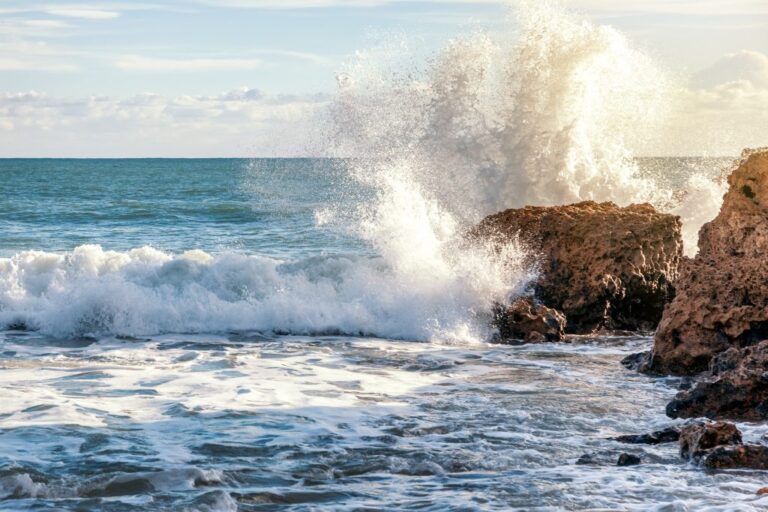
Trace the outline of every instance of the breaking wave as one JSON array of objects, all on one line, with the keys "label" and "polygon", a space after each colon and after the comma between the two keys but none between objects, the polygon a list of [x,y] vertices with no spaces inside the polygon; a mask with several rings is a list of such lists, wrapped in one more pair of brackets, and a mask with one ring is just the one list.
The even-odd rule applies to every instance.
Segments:
[{"label": "breaking wave", "polygon": [[645,54],[633,48],[624,36],[610,27],[598,26],[552,5],[528,3],[517,12],[515,35],[475,34],[455,39],[424,65],[409,65],[408,49],[399,44],[363,53],[339,75],[340,92],[329,110],[325,129],[336,155],[361,157],[346,162],[352,181],[375,192],[371,201],[342,202],[316,216],[325,224],[337,223],[364,240],[376,256],[330,256],[291,261],[236,253],[212,255],[197,250],[173,256],[147,247],[120,253],[85,245],[62,255],[28,250],[0,261],[0,319],[6,326],[35,328],[54,335],[89,334],[149,335],[164,332],[219,332],[229,330],[264,330],[295,333],[342,333],[413,339],[483,339],[489,335],[486,314],[491,304],[520,291],[532,276],[522,265],[522,249],[512,244],[503,253],[464,243],[465,230],[488,213],[525,204],[552,205],[590,199],[620,203],[649,202],[683,216],[689,252],[699,226],[714,215],[722,191],[708,178],[692,176],[686,193],[678,194],[639,173],[630,148],[647,138],[664,115],[668,79]]}]

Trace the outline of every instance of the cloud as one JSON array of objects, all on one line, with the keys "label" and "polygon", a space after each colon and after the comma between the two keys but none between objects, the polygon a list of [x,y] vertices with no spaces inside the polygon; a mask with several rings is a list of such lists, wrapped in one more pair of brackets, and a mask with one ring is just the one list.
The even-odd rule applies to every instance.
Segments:
[{"label": "cloud", "polygon": [[132,55],[119,58],[115,64],[119,69],[134,71],[167,72],[190,72],[236,70],[249,70],[259,68],[264,64],[262,60],[250,58],[181,58],[177,59],[167,58],[157,58]]},{"label": "cloud", "polygon": [[18,59],[11,57],[6,57],[0,56],[0,71],[28,71],[51,72],[68,72],[75,71],[79,68],[74,65],[70,64],[24,60]]},{"label": "cloud", "polygon": [[718,155],[737,156],[744,147],[768,146],[768,56],[759,52],[743,50],[724,56],[708,67],[694,74],[688,87],[684,87],[669,92],[674,107],[667,121],[667,125],[657,133],[657,138],[650,145],[653,149],[646,149],[646,153],[666,155]]},{"label": "cloud", "polygon": [[62,7],[58,8],[48,9],[44,11],[48,14],[61,17],[78,18],[92,20],[104,20],[113,19],[119,17],[121,13],[117,11],[72,7]]},{"label": "cloud", "polygon": [[716,87],[731,83],[746,82],[753,87],[761,89],[768,89],[768,55],[754,51],[743,50],[738,52],[725,55],[710,66],[695,74],[692,79],[692,87],[699,89],[703,89]]},{"label": "cloud", "polygon": [[275,96],[254,88],[242,87],[215,95],[185,95],[171,97],[148,93],[122,98],[106,96],[94,96],[70,99],[52,96],[34,91],[19,93],[0,93],[0,155],[5,156],[244,156],[300,156],[306,154],[315,114],[330,100],[325,95]]}]

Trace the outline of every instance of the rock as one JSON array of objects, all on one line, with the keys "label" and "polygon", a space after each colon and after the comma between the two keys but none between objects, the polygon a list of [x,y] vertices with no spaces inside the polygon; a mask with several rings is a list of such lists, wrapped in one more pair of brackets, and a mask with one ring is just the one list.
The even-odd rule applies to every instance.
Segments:
[{"label": "rock", "polygon": [[563,313],[536,303],[530,298],[520,298],[508,307],[498,307],[494,316],[494,325],[498,328],[501,343],[510,343],[514,340],[523,340],[529,343],[539,343],[549,341],[559,341],[563,339],[566,320]]},{"label": "rock", "polygon": [[768,338],[768,216],[768,149],[746,151],[738,166],[728,178],[729,188],[718,216],[702,228],[699,235],[699,252],[694,259],[685,259],[681,265],[676,297],[666,309],[656,335],[652,355],[646,369],[658,373],[684,375],[691,375],[706,370],[715,356],[733,347],[739,349]]},{"label": "rock", "polygon": [[635,455],[626,453],[622,453],[619,457],[616,466],[628,466],[637,465],[641,463],[641,458]]},{"label": "rock", "polygon": [[650,357],[650,351],[643,352],[635,353],[629,355],[625,357],[621,360],[621,364],[628,369],[633,370],[639,370],[645,367]]},{"label": "rock", "polygon": [[760,496],[768,494],[768,487],[763,487],[756,492],[756,495]]},{"label": "rock", "polygon": [[582,455],[575,463],[577,465],[612,466],[626,466],[639,464],[642,460],[639,455],[611,450],[607,451],[595,452]]},{"label": "rock", "polygon": [[718,422],[713,423],[696,423],[684,426],[680,432],[680,456],[687,459],[697,460],[703,456],[710,450],[716,447],[726,445],[740,445],[742,442],[741,434],[733,423]]},{"label": "rock", "polygon": [[619,442],[630,444],[660,444],[680,441],[680,430],[675,427],[671,427],[648,434],[632,435],[626,435],[618,436],[613,439]]},{"label": "rock", "polygon": [[768,418],[768,341],[764,341],[756,345],[740,350],[732,348],[720,354],[713,361],[710,379],[698,381],[691,389],[682,391],[667,406],[667,415],[673,418],[707,417],[713,419],[728,419],[750,421],[758,421]]},{"label": "rock", "polygon": [[602,203],[588,201],[570,205],[553,207],[529,207],[507,210],[485,218],[470,234],[472,238],[492,241],[496,245],[519,239],[530,252],[532,264],[537,265],[539,276],[534,285],[535,298],[545,305],[563,312],[567,319],[567,333],[587,334],[602,330],[654,330],[659,321],[664,307],[674,295],[674,286],[682,253],[681,224],[678,217],[657,212],[650,204],[639,204],[621,208],[610,202]]},{"label": "rock", "polygon": [[763,445],[751,444],[736,446],[720,446],[712,450],[703,457],[700,462],[701,466],[710,469],[750,469],[761,470],[768,469],[768,447]]}]

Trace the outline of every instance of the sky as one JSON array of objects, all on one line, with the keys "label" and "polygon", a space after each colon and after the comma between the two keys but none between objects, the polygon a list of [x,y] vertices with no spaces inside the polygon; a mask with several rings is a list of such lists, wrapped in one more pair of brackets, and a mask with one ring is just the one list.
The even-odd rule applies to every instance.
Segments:
[{"label": "sky", "polygon": [[[362,49],[391,34],[405,34],[417,40],[424,56],[438,50],[449,38],[480,28],[489,32],[515,31],[508,21],[508,5],[490,0],[182,0],[160,1],[94,0],[90,1],[0,0],[0,157],[103,157],[302,156],[312,152],[304,140],[314,114],[334,96],[337,72]],[[668,154],[736,154],[741,146],[768,146],[768,0],[570,0],[567,4],[597,23],[616,27],[681,81],[687,104],[675,127],[679,135],[652,152]]]}]

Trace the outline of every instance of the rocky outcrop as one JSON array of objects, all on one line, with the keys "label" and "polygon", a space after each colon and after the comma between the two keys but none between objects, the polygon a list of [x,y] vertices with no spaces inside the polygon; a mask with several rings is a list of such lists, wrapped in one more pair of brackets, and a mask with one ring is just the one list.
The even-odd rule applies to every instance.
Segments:
[{"label": "rocky outcrop", "polygon": [[706,417],[714,419],[726,419],[756,421],[768,418],[768,341],[764,341],[756,345],[740,350],[732,347],[714,358],[711,367],[712,375],[699,381],[690,389],[681,391],[667,407],[667,414],[674,418]]},{"label": "rocky outcrop", "polygon": [[720,446],[714,449],[701,459],[700,464],[704,467],[710,469],[750,469],[761,470],[768,469],[768,447],[763,445],[751,444],[746,444],[739,446]]},{"label": "rocky outcrop", "polygon": [[470,235],[502,244],[517,238],[527,247],[539,271],[534,287],[535,298],[545,305],[563,312],[567,319],[567,333],[591,333],[601,329],[618,330],[651,330],[656,327],[665,305],[671,300],[682,254],[681,223],[677,217],[657,212],[650,204],[640,204],[621,208],[610,202],[602,203],[588,201],[570,205],[554,207],[529,207],[508,210],[485,218]]},{"label": "rocky outcrop", "polygon": [[742,436],[736,426],[730,423],[720,422],[714,423],[697,423],[684,426],[681,430],[679,440],[681,457],[688,459],[697,460],[708,453],[712,449],[719,446],[728,445],[742,445]]},{"label": "rocky outcrop", "polygon": [[715,423],[697,423],[686,425],[681,429],[680,442],[680,457],[696,462],[707,469],[768,469],[768,446],[756,444],[743,444],[741,432],[732,423],[717,422]]},{"label": "rocky outcrop", "polygon": [[645,369],[652,372],[668,374],[689,375],[707,370],[714,357],[732,347],[743,348],[768,338],[768,225],[768,149],[746,151],[737,168],[728,178],[729,188],[718,216],[700,230],[699,253],[694,259],[685,260],[681,266],[676,297],[666,310],[657,332],[653,350]]},{"label": "rocky outcrop", "polygon": [[558,311],[536,303],[530,298],[519,298],[508,307],[498,306],[494,316],[494,325],[499,329],[499,342],[509,344],[521,341],[532,343],[561,341],[563,339],[566,320],[563,314]]}]

